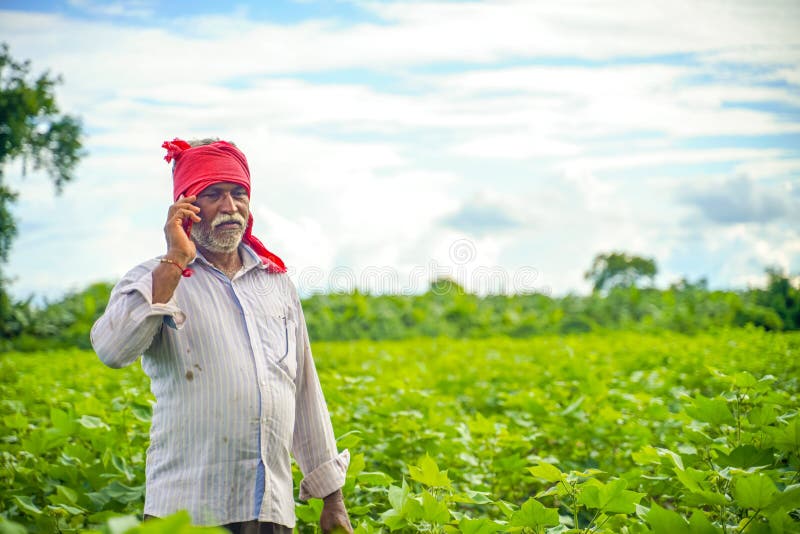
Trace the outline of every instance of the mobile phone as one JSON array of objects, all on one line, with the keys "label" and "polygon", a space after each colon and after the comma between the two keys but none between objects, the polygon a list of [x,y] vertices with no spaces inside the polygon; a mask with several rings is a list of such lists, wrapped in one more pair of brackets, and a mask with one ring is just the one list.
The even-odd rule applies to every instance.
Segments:
[{"label": "mobile phone", "polygon": [[187,237],[191,237],[191,230],[193,223],[192,219],[190,218],[185,218],[182,224],[183,228],[186,233]]}]

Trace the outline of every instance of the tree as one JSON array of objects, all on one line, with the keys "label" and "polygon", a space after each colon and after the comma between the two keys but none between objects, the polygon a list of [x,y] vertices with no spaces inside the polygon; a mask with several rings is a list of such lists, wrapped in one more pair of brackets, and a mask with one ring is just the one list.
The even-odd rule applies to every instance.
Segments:
[{"label": "tree", "polygon": [[584,275],[585,279],[592,281],[594,291],[600,291],[617,287],[633,287],[643,278],[649,278],[651,283],[657,272],[657,268],[654,259],[641,257],[620,252],[602,253],[595,256],[591,268]]},{"label": "tree", "polygon": [[[23,175],[30,169],[44,171],[53,182],[57,193],[61,192],[64,185],[73,179],[73,172],[82,154],[81,131],[79,119],[59,112],[54,93],[55,87],[62,79],[47,72],[31,78],[30,61],[17,62],[10,56],[8,44],[4,43],[0,47],[0,324],[4,324],[11,310],[11,303],[6,291],[6,280],[2,270],[3,264],[7,263],[12,241],[17,236],[17,228],[10,209],[18,195],[6,182],[4,170],[6,165],[14,160],[21,159]],[[3,328],[2,335],[7,335]]]}]

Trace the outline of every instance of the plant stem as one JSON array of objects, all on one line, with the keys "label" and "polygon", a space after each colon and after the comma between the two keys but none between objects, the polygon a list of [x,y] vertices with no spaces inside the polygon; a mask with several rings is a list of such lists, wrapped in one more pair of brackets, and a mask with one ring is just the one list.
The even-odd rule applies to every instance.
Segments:
[{"label": "plant stem", "polygon": [[740,531],[740,533],[743,533],[752,521],[759,515],[760,511],[761,510],[756,510],[755,514],[753,514],[743,526]]},{"label": "plant stem", "polygon": [[598,510],[592,518],[590,522],[588,524],[586,528],[585,533],[588,534],[590,528],[595,521],[599,515],[601,513],[602,509],[598,509]]}]

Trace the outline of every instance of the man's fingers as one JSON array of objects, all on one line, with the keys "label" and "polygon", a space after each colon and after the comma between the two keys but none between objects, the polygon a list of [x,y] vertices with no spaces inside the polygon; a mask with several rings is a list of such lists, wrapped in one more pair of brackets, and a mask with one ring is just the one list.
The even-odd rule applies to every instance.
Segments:
[{"label": "man's fingers", "polygon": [[168,219],[172,220],[176,218],[185,219],[190,219],[196,222],[200,222],[201,218],[197,214],[200,210],[194,206],[189,205],[186,207],[173,207],[168,215]]}]

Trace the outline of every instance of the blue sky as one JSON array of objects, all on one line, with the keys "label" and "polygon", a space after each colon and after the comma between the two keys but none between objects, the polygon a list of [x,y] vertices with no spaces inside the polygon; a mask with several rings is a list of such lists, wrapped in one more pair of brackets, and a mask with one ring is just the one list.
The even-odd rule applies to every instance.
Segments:
[{"label": "blue sky", "polygon": [[22,177],[18,164],[5,171],[21,195],[15,210],[21,226],[8,268],[15,296],[55,296],[97,280],[114,280],[141,260],[163,253],[162,221],[170,199],[170,173],[159,144],[165,139],[213,136],[235,141],[248,156],[254,181],[252,203],[256,235],[284,259],[303,294],[335,288],[409,292],[422,290],[433,275],[451,275],[472,290],[541,291],[555,295],[589,291],[583,275],[595,254],[614,250],[654,257],[659,267],[658,285],[664,287],[682,277],[707,279],[712,287],[739,288],[762,283],[767,265],[800,274],[800,5],[796,2],[528,2],[425,2],[299,1],[239,3],[69,0],[64,2],[0,2],[0,31],[16,59],[30,59],[36,72],[48,69],[64,77],[57,94],[62,108],[83,118],[88,154],[77,171],[78,180],[57,197],[43,176]]}]

